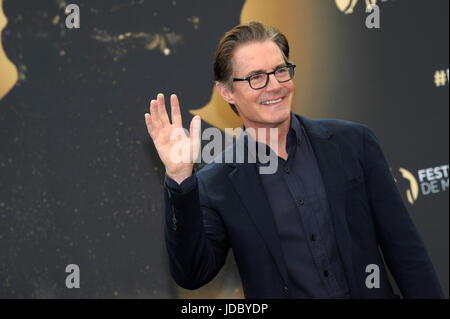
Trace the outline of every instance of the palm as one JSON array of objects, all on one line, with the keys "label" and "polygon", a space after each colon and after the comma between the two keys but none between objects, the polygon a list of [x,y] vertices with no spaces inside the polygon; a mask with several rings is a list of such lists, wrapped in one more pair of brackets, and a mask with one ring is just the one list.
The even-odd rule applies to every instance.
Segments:
[{"label": "palm", "polygon": [[182,119],[178,99],[175,94],[171,96],[171,106],[172,122],[171,124],[165,107],[164,98],[163,94],[158,94],[157,100],[152,100],[150,107],[150,114],[145,114],[145,118],[148,131],[153,141],[161,160],[165,166],[167,172],[171,177],[179,174],[190,175],[195,160],[198,153],[199,143],[200,121],[199,117],[194,117],[191,122],[189,136],[184,133],[182,126]]}]

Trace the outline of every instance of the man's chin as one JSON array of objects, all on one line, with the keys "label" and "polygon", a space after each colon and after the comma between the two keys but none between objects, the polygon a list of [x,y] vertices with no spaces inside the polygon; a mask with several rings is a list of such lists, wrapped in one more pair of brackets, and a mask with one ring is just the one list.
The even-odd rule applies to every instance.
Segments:
[{"label": "man's chin", "polygon": [[282,125],[286,122],[290,120],[290,109],[285,109],[281,110],[281,109],[276,112],[270,112],[269,114],[265,114],[264,119],[264,121],[267,126],[274,127],[278,127]]}]

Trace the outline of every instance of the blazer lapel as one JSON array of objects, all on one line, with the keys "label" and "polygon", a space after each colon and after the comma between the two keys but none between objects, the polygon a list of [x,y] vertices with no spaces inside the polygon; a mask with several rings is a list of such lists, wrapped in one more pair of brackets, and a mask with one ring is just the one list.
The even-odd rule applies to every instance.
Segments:
[{"label": "blazer lapel", "polygon": [[347,224],[345,206],[346,202],[345,183],[344,168],[339,145],[331,141],[332,134],[326,128],[314,121],[298,116],[302,122],[308,135],[317,160],[326,192],[338,247],[345,270],[349,287],[353,292],[356,288],[353,278],[354,271],[352,263],[351,240]]}]

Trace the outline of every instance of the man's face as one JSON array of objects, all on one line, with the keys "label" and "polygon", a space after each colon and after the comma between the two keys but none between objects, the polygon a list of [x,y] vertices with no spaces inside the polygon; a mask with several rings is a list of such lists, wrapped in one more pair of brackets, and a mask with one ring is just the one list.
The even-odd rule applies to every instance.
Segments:
[{"label": "man's face", "polygon": [[[262,89],[256,90],[252,89],[247,81],[233,82],[234,91],[226,90],[224,98],[229,103],[235,104],[246,127],[278,127],[290,119],[289,117],[294,93],[294,85],[292,80],[280,84],[271,73],[267,86]],[[233,77],[238,78],[245,78],[254,73],[262,71],[263,72],[273,72],[277,67],[286,65],[283,55],[279,47],[272,41],[268,40],[263,42],[250,42],[242,45],[236,48],[233,55],[234,72]],[[270,101],[275,101],[280,100],[279,102],[272,104],[264,104]]]}]

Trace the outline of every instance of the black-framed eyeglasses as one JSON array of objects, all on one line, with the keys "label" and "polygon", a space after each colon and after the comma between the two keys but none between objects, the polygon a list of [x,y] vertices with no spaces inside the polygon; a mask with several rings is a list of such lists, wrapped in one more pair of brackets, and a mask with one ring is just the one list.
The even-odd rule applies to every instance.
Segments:
[{"label": "black-framed eyeglasses", "polygon": [[256,73],[249,76],[245,78],[233,78],[233,82],[238,81],[247,81],[252,89],[258,90],[266,87],[269,81],[269,75],[273,74],[279,83],[286,82],[290,80],[294,77],[294,68],[297,66],[294,64],[287,64],[289,65],[279,67],[272,72],[267,73],[263,72]]}]

